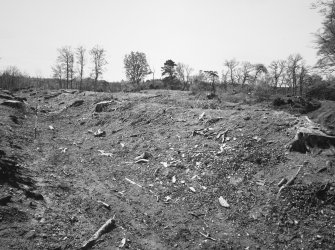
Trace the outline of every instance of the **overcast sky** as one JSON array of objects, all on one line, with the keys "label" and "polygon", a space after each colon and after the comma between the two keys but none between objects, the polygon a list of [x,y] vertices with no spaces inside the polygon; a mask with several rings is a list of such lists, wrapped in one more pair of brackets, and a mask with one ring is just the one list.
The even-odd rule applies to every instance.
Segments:
[{"label": "overcast sky", "polygon": [[[12,64],[32,76],[52,77],[51,66],[55,64],[57,56],[57,48],[67,45],[74,47],[82,45],[89,49],[98,44],[106,49],[108,63],[103,78],[109,81],[118,81],[125,78],[123,63],[124,56],[131,51],[140,51],[146,54],[150,66],[156,70],[156,77],[160,76],[162,66],[167,59],[188,64],[196,70],[216,70],[221,73],[224,60],[235,58],[239,61],[268,64],[275,59],[285,59],[289,54],[300,53],[311,66],[316,62],[316,53],[313,34],[321,27],[321,16],[310,7],[312,0],[0,0],[0,71]],[[88,63],[85,74],[88,75],[92,65]]]}]

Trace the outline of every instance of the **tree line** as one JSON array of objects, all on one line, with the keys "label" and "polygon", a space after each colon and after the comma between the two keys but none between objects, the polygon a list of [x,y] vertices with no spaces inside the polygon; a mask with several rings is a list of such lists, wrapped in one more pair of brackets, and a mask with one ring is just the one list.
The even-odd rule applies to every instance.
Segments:
[{"label": "tree line", "polygon": [[[69,46],[65,46],[58,49],[58,56],[55,64],[52,68],[53,73],[53,77],[57,79],[59,84],[59,88],[73,88],[74,80],[76,84],[76,88],[81,90],[83,81],[84,74],[84,70],[87,62],[87,57],[88,57],[86,49],[82,46],[80,46],[74,50]],[[90,76],[94,79],[94,86],[96,86],[98,80],[102,75],[104,71],[104,66],[108,63],[106,59],[106,53],[105,49],[96,44],[89,52],[90,58],[93,65]],[[79,81],[75,81],[76,78]]]},{"label": "tree line", "polygon": [[[158,78],[161,80],[161,88],[188,90],[192,84],[207,84],[211,92],[215,94],[217,85],[222,86],[225,90],[229,86],[240,86],[241,88],[249,89],[259,85],[266,85],[272,87],[276,92],[278,88],[284,88],[289,91],[293,95],[303,95],[304,90],[310,85],[316,82],[320,82],[327,76],[327,82],[333,82],[334,78],[332,74],[335,70],[335,0],[319,0],[314,3],[313,8],[318,9],[323,17],[322,27],[315,35],[317,39],[316,44],[318,51],[318,60],[315,66],[308,66],[300,54],[293,54],[284,59],[272,61],[268,66],[261,63],[254,63],[243,61],[240,62],[235,59],[225,60],[223,63],[221,73],[212,69],[201,70],[195,73],[193,68],[187,64],[180,62],[176,63],[171,59],[166,60],[162,66],[161,71]],[[71,46],[64,46],[57,49],[58,55],[56,59],[56,63],[52,66],[53,77],[58,83],[58,88],[74,88],[83,89],[84,76],[88,75],[92,82],[93,90],[96,90],[98,81],[102,78],[103,73],[107,64],[106,50],[97,44],[89,50],[81,46],[73,49]],[[155,82],[155,69],[150,67],[145,53],[136,51],[132,51],[125,55],[123,60],[126,78],[136,91],[140,88],[144,80],[152,75],[151,82]],[[12,66],[3,71],[0,77],[0,87],[5,88],[9,88],[22,85],[22,79],[26,79],[27,75],[20,72],[18,68]],[[88,63],[91,63],[88,71]]]}]

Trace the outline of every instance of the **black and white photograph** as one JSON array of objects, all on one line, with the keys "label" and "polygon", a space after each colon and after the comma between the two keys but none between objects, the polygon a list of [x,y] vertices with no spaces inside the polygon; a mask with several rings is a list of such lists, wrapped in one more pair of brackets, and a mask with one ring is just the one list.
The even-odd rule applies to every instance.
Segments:
[{"label": "black and white photograph", "polygon": [[0,250],[206,250],[335,249],[335,0],[28,0],[0,0]]}]

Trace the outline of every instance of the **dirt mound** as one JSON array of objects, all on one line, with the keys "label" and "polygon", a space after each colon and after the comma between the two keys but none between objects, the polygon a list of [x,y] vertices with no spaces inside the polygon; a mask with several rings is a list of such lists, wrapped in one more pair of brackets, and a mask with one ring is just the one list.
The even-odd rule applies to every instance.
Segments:
[{"label": "dirt mound", "polygon": [[335,101],[322,101],[322,105],[321,108],[316,111],[309,113],[308,116],[315,121],[325,127],[333,131],[334,135],[335,133]]},{"label": "dirt mound", "polygon": [[310,99],[310,100],[300,97],[278,97],[274,99],[272,103],[274,107],[279,107],[282,109],[287,109],[292,112],[298,112],[302,114],[306,114],[310,112],[314,111],[320,108],[322,104],[318,101],[314,99]]},{"label": "dirt mound", "polygon": [[[262,104],[248,105],[241,103],[233,105],[204,97],[194,96],[182,91],[147,91],[115,94],[71,91],[44,91],[22,93],[27,97],[28,110],[36,106],[37,120],[33,114],[22,115],[19,110],[0,105],[0,157],[6,165],[6,174],[0,186],[3,202],[0,207],[1,229],[0,245],[10,249],[78,249],[94,235],[99,235],[99,239],[93,241],[96,249],[264,249],[335,248],[334,235],[332,229],[335,225],[331,218],[334,212],[334,174],[333,161],[320,154],[288,152],[285,147],[295,136],[303,118],[289,113],[285,110],[272,110]],[[281,193],[278,184],[281,180],[291,180],[299,165],[303,165],[301,172]],[[112,218],[116,226],[100,235],[96,232]],[[30,176],[35,184],[23,183],[25,176]],[[80,105],[71,106],[75,100],[84,100]],[[96,107],[100,102],[102,108],[97,111]],[[35,123],[37,133],[34,139]],[[105,136],[95,136],[101,132]]]}]

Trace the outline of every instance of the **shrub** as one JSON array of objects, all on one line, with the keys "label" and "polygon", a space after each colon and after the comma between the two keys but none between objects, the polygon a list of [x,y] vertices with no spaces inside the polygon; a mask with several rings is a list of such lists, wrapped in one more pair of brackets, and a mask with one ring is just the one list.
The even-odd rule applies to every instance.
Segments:
[{"label": "shrub", "polygon": [[257,99],[255,100],[260,102],[269,100],[273,92],[272,87],[270,86],[265,82],[261,82],[260,84],[256,86],[254,92],[254,97]]},{"label": "shrub", "polygon": [[211,84],[203,81],[196,81],[190,86],[190,90],[192,94],[196,94],[206,92],[210,92],[212,88],[211,89]]},{"label": "shrub", "polygon": [[285,100],[280,97],[276,97],[273,101],[273,103],[272,101],[273,106],[281,106],[286,104]]},{"label": "shrub", "polygon": [[334,83],[320,82],[309,87],[307,91],[306,90],[306,95],[308,98],[312,98],[330,100],[335,101],[335,85]]}]

